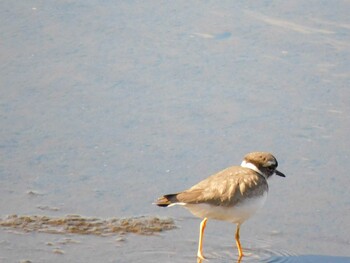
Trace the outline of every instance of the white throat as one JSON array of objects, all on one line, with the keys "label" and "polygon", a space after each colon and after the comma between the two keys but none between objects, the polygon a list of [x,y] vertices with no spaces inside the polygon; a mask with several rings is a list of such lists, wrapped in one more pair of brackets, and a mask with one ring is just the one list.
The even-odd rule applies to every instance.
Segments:
[{"label": "white throat", "polygon": [[249,168],[249,169],[253,170],[266,178],[266,176],[252,163],[248,162],[247,163],[244,159],[241,164],[241,167]]}]

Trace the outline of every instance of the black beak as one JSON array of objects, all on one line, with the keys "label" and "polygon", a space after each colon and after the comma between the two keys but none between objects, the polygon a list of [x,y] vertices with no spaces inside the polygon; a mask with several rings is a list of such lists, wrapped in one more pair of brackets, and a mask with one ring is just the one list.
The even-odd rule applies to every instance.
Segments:
[{"label": "black beak", "polygon": [[286,177],[283,173],[277,170],[275,170],[275,174],[282,177]]}]

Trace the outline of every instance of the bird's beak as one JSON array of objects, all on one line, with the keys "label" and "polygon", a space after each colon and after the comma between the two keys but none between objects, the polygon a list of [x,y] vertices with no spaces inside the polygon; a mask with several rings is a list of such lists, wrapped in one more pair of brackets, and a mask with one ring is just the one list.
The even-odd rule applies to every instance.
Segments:
[{"label": "bird's beak", "polygon": [[275,174],[282,177],[286,177],[283,173],[277,170],[275,170]]}]

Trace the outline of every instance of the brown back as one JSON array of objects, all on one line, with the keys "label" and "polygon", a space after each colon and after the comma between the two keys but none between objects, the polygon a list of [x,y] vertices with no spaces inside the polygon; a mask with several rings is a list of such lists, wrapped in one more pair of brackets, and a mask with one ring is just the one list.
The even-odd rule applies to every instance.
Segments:
[{"label": "brown back", "polygon": [[257,195],[263,195],[268,189],[268,185],[266,179],[261,175],[250,169],[239,166],[233,166],[211,176],[195,185],[187,190],[177,194],[176,197],[177,201],[190,204],[202,203],[206,203],[219,206],[232,206],[238,204],[243,197],[247,198]]}]

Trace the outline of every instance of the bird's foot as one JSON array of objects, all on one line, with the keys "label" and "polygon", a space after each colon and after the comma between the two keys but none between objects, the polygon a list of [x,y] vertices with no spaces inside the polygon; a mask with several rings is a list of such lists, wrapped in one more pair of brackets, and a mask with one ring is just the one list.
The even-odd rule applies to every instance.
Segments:
[{"label": "bird's foot", "polygon": [[206,259],[202,253],[203,252],[198,252],[197,254],[197,258],[200,260],[205,260]]}]

